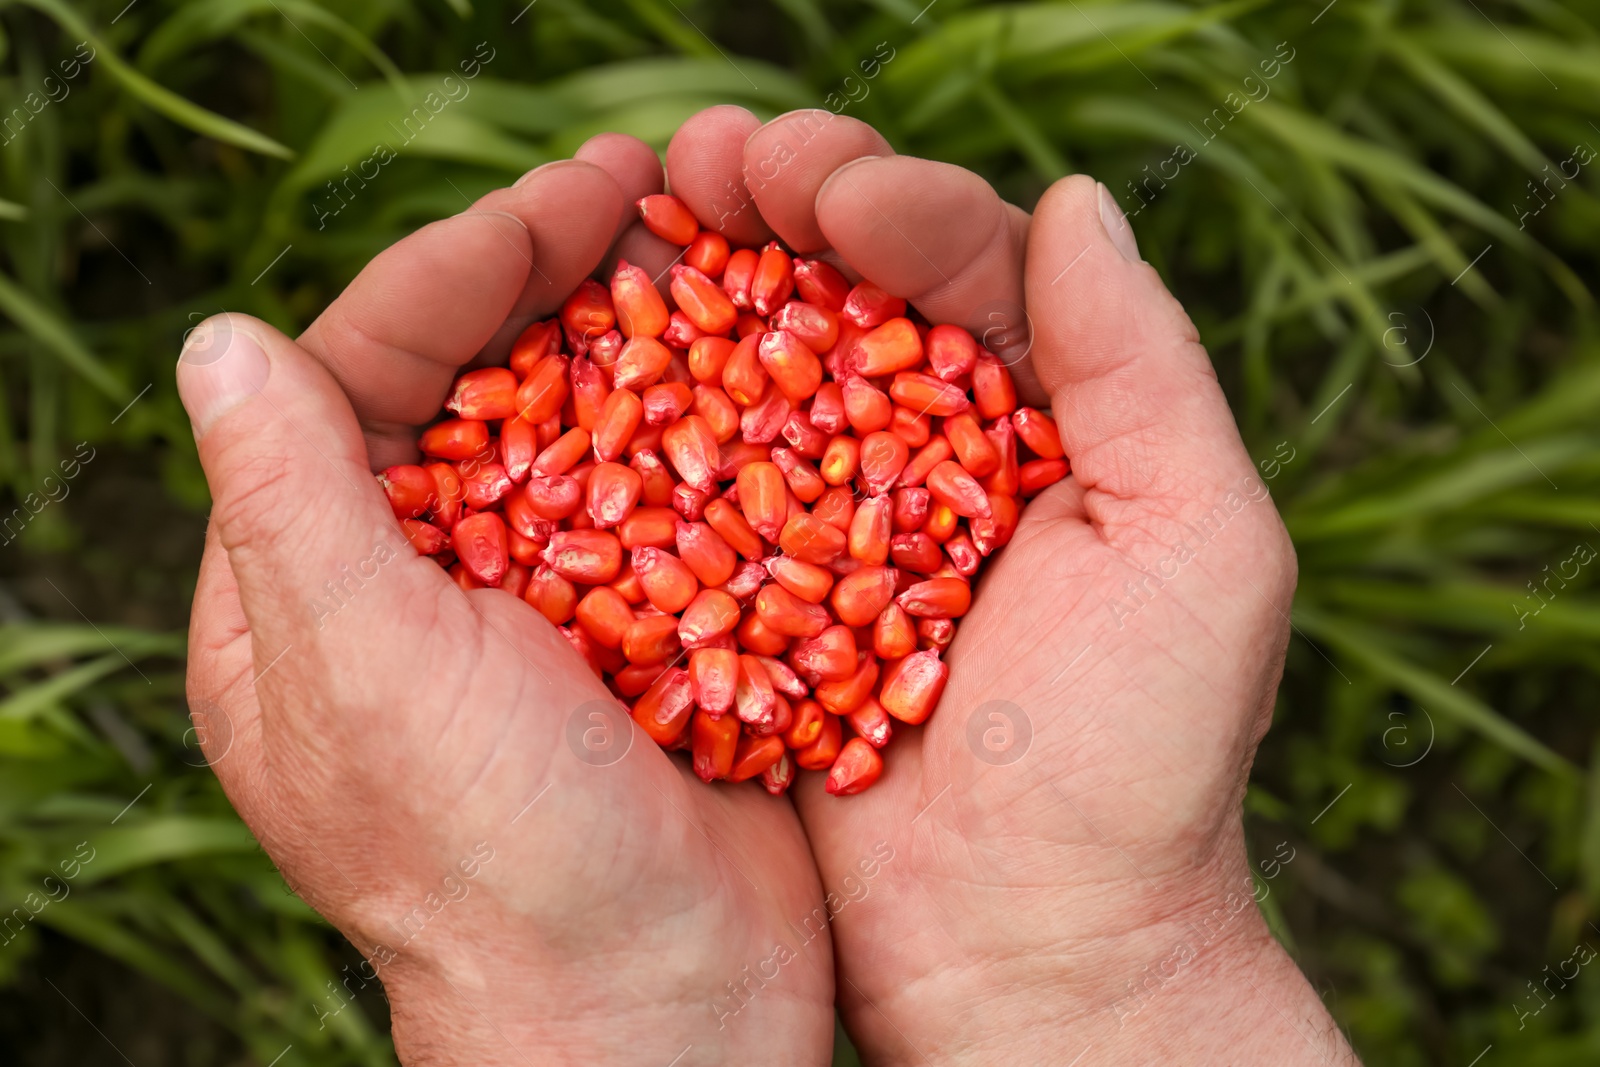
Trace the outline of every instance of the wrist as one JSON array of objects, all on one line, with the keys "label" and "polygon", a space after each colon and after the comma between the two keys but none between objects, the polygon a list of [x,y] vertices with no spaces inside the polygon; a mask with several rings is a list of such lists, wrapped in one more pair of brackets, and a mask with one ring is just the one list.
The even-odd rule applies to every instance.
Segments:
[{"label": "wrist", "polygon": [[[1190,877],[1077,887],[1036,897],[1033,905],[1007,914],[1005,926],[1025,936],[1009,939],[1003,951],[977,949],[971,941],[958,942],[950,964],[910,987],[867,1004],[860,989],[842,988],[847,1020],[875,1053],[873,1062],[891,1067],[973,1067],[1028,1062],[1073,1063],[1092,1048],[1083,1065],[1170,1062],[1271,1067],[1302,1064],[1341,1067],[1358,1062],[1314,991],[1262,919],[1241,846],[1230,863],[1214,862]],[[881,1025],[888,1018],[900,1020],[894,1030]]]},{"label": "wrist", "polygon": [[[832,1004],[807,1000],[806,983],[752,979],[752,968],[773,955],[773,946],[699,945],[674,935],[623,950],[581,955],[532,930],[510,924],[483,935],[458,930],[423,951],[411,944],[385,964],[375,957],[390,1003],[391,1025],[397,1056],[404,1067],[524,1067],[533,1062],[662,1067],[692,1048],[684,1062],[757,1062],[814,1066],[825,1061],[832,1041]],[[806,959],[790,955],[788,967],[831,971],[831,953],[813,946]],[[725,1004],[729,982],[740,983],[744,998],[733,1012]],[[748,956],[751,964],[742,970],[732,962]]]}]

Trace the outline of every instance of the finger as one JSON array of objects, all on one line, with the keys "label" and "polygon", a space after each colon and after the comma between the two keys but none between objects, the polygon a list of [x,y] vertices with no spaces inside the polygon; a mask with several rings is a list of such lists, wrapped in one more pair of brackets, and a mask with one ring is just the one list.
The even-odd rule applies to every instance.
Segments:
[{"label": "finger", "polygon": [[442,570],[417,556],[405,540],[368,465],[362,435],[348,399],[325,367],[271,327],[247,316],[225,315],[210,318],[191,334],[177,365],[177,385],[195,432],[199,454],[213,498],[212,520],[238,587],[239,601],[250,630],[252,665],[256,676],[297,646],[322,646],[320,654],[335,656],[340,649],[326,638],[310,640],[324,621],[330,587],[358,596],[359,610],[379,619],[401,615],[407,605],[450,585]]},{"label": "finger", "polygon": [[1212,367],[1191,321],[1152,268],[1139,259],[1131,230],[1107,190],[1085,175],[1055,182],[1038,204],[1028,251],[1026,300],[1034,325],[1033,364],[1049,394],[1076,480],[1092,494],[1123,500],[1169,497],[1188,499],[1211,490],[1220,492],[1254,471]]},{"label": "finger", "polygon": [[625,206],[613,238],[620,238],[625,231],[638,222],[638,216],[633,207],[640,198],[663,192],[665,177],[664,168],[656,152],[641,140],[624,134],[608,132],[599,134],[584,143],[574,154],[573,158],[595,165],[609,173],[620,189]]},{"label": "finger", "polygon": [[322,361],[346,392],[365,431],[372,462],[379,467],[414,459],[413,427],[437,414],[456,371],[483,350],[502,358],[517,333],[536,318],[548,315],[601,259],[622,214],[622,194],[608,174],[591,164],[568,161],[531,172],[518,187],[490,194],[466,213],[427,226],[378,255],[300,337],[299,344]]},{"label": "finger", "polygon": [[246,784],[260,773],[259,706],[254,696],[252,645],[237,586],[215,523],[210,523],[207,532],[190,621],[186,689],[192,724],[184,742],[194,742],[239,810],[245,814],[248,795]]},{"label": "finger", "polygon": [[529,230],[533,247],[532,256],[523,256],[526,284],[500,329],[484,346],[482,357],[491,362],[503,362],[514,340],[530,323],[553,314],[583,279],[589,275],[604,256],[628,209],[621,187],[608,172],[593,164],[578,160],[565,160],[547,164],[521,179],[516,186],[488,193],[473,205],[474,211],[502,211],[516,216]]},{"label": "finger", "polygon": [[884,137],[868,124],[821,109],[802,109],[780,116],[753,132],[744,146],[742,165],[744,183],[753,195],[762,217],[795,253],[813,253],[830,245],[817,223],[816,196],[829,176],[848,162],[867,156],[892,156],[895,152]]},{"label": "finger", "polygon": [[1026,402],[1039,403],[1043,398],[1035,377],[1014,344],[1026,334],[1022,274],[1028,231],[1027,214],[1003,201],[983,179],[960,167],[911,157],[857,159],[833,171],[816,194],[817,224],[830,245],[860,273],[884,289],[907,299],[932,322],[957,324],[969,330],[1011,366],[1020,395]]},{"label": "finger", "polygon": [[624,206],[611,250],[599,265],[598,277],[609,279],[619,259],[644,269],[653,279],[664,297],[668,295],[667,269],[684,251],[654,235],[642,223],[636,207],[638,199],[662,192],[665,178],[663,165],[653,149],[637,138],[617,133],[603,133],[587,141],[574,155],[603,168],[616,180],[624,196]]},{"label": "finger", "polygon": [[746,109],[731,105],[721,105],[699,112],[684,123],[672,137],[666,155],[669,190],[685,202],[704,227],[719,232],[734,245],[757,247],[774,236],[761,217],[743,177],[743,157],[745,141],[762,125],[759,119]]}]

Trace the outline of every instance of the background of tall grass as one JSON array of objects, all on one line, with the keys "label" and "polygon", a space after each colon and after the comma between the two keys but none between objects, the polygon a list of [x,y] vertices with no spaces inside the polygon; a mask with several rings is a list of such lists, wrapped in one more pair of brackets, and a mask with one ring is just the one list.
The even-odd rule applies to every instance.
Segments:
[{"label": "background of tall grass", "polygon": [[[1600,219],[1594,163],[1569,182],[1575,145],[1600,146],[1600,4],[1592,0],[1266,0],[1024,3],[647,0],[203,0],[13,0],[0,10],[0,261],[0,518],[61,493],[0,550],[0,908],[13,909],[86,840],[95,856],[20,935],[0,932],[0,1047],[29,1065],[107,1061],[106,1037],[137,1063],[270,1063],[292,1066],[390,1063],[381,997],[371,989],[338,1015],[327,985],[353,956],[279,880],[203,767],[183,702],[183,633],[207,500],[170,371],[184,329],[220,308],[254,313],[295,333],[384,245],[602,130],[624,130],[662,147],[680,120],[709,103],[737,102],[765,116],[823,102],[878,125],[900,150],[968,165],[1026,207],[1052,178],[1081,169],[1103,178],[1135,216],[1140,243],[1197,320],[1300,552],[1301,584],[1278,721],[1259,758],[1248,806],[1270,917],[1370,1064],[1458,1063],[1590,1064],[1600,1057],[1600,978],[1547,982],[1582,940],[1600,948],[1600,781],[1595,777],[1600,611],[1584,546],[1600,544],[1599,358],[1593,297]],[[326,183],[353,170],[482,41],[494,53],[471,86],[337,212]],[[1202,123],[1271,58],[1289,53],[1262,99],[1244,106],[1209,143]],[[894,55],[870,80],[860,66],[883,41]],[[64,83],[63,67],[85,41],[95,57]],[[59,465],[93,451],[66,482]]]}]

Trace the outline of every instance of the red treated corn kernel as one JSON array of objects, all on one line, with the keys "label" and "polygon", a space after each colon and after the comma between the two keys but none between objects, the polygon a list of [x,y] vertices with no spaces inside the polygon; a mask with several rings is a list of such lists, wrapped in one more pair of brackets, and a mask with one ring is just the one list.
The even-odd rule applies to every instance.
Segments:
[{"label": "red treated corn kernel", "polygon": [[840,385],[847,419],[854,432],[861,437],[887,428],[892,422],[893,405],[887,394],[878,389],[860,376],[851,373],[841,380]]},{"label": "red treated corn kernel", "polygon": [[805,562],[826,565],[845,552],[848,539],[843,531],[811,514],[804,514],[789,519],[780,534],[779,546],[784,552]]},{"label": "red treated corn kernel", "polygon": [[619,259],[611,283],[611,294],[619,329],[626,338],[657,338],[664,332],[668,324],[669,314],[663,300],[648,274],[642,269]]},{"label": "red treated corn kernel", "polygon": [[793,267],[792,259],[774,242],[766,247],[760,254],[750,284],[751,308],[762,317],[770,316],[788,299],[794,288]]},{"label": "red treated corn kernel", "polygon": [[750,525],[741,512],[725,499],[709,501],[705,509],[705,520],[718,535],[741,556],[748,560],[760,560],[765,554],[762,539]]},{"label": "red treated corn kernel", "polygon": [[626,599],[610,586],[600,585],[591,589],[577,602],[574,613],[578,622],[594,641],[607,648],[620,649],[627,630],[634,620],[633,609]]},{"label": "red treated corn kernel", "polygon": [[1018,437],[1037,457],[1047,460],[1062,459],[1064,452],[1058,430],[1052,418],[1033,408],[1024,407],[1016,410],[1009,418]]},{"label": "red treated corn kernel", "polygon": [[803,503],[814,503],[828,487],[820,473],[795,452],[785,448],[775,448],[772,453],[771,460],[781,471],[790,492]]},{"label": "red treated corn kernel", "polygon": [[779,760],[761,774],[762,785],[770,795],[777,796],[785,792],[792,783],[795,771],[795,765],[789,754],[786,752]]},{"label": "red treated corn kernel", "polygon": [[796,411],[785,421],[781,434],[799,456],[809,459],[819,459],[826,454],[826,447],[830,439],[828,434],[815,426],[807,415]]},{"label": "red treated corn kernel", "polygon": [[[693,649],[731,634],[740,620],[739,604],[731,595],[719,589],[702,589],[694,595],[693,600],[683,609],[678,628],[679,638],[684,648]],[[635,568],[639,568],[639,560],[635,558]],[[656,606],[667,610],[657,602]],[[648,583],[642,580],[648,590]]]},{"label": "red treated corn kernel", "polygon": [[489,427],[482,421],[463,419],[447,419],[428,428],[419,438],[419,447],[424,454],[447,460],[466,460],[482,453],[489,447]]},{"label": "red treated corn kernel", "polygon": [[903,371],[895,374],[890,389],[890,397],[897,403],[920,414],[938,417],[946,417],[966,412],[971,405],[963,389],[932,376],[911,371]]},{"label": "red treated corn kernel", "polygon": [[762,585],[755,599],[755,609],[760,621],[773,632],[789,637],[815,637],[828,627],[830,620],[827,609],[799,598],[778,583]]},{"label": "red treated corn kernel", "polygon": [[626,465],[604,461],[596,466],[589,479],[587,493],[587,509],[596,529],[607,529],[619,525],[632,511],[637,504],[642,491],[642,481],[639,474]]},{"label": "red treated corn kernel", "polygon": [[914,584],[894,599],[912,617],[946,619],[959,617],[965,614],[971,603],[971,588],[963,578],[940,578],[936,577]]},{"label": "red treated corn kernel", "polygon": [[445,408],[463,419],[484,420],[506,419],[517,413],[518,379],[512,371],[501,367],[490,367],[464,373],[457,379],[451,394],[445,403]]},{"label": "red treated corn kernel", "polygon": [[827,596],[834,583],[834,574],[824,567],[804,562],[790,556],[778,555],[765,560],[764,567],[777,583],[799,598],[813,604],[820,604]]},{"label": "red treated corn kernel", "polygon": [[843,311],[851,290],[850,284],[836,268],[821,260],[804,260],[796,258],[793,262],[793,273],[796,289],[801,299],[811,304],[820,306],[836,314]]},{"label": "red treated corn kernel", "polygon": [[884,494],[892,488],[907,466],[909,459],[909,449],[901,438],[890,432],[880,431],[866,435],[860,444],[860,472],[869,492],[875,496]]},{"label": "red treated corn kernel", "polygon": [[559,625],[573,619],[578,599],[575,588],[569,580],[556,573],[547,564],[536,567],[523,598],[552,623]]},{"label": "red treated corn kernel", "polygon": [[710,715],[721,716],[734,707],[739,666],[738,655],[731,649],[721,648],[696,648],[689,652],[689,673],[693,687],[695,703]]},{"label": "red treated corn kernel", "polygon": [[797,338],[814,353],[825,354],[836,344],[839,333],[838,318],[827,309],[801,301],[790,301],[782,306],[769,320],[770,330],[788,332]]},{"label": "red treated corn kernel", "polygon": [[622,568],[622,547],[619,540],[611,533],[598,530],[557,531],[551,538],[544,555],[545,561],[554,572],[571,581],[589,584],[603,584],[614,579]]},{"label": "red treated corn kernel", "polygon": [[736,631],[736,638],[740,647],[752,653],[764,655],[776,655],[782,653],[788,646],[789,637],[769,628],[756,612],[748,612]]},{"label": "red treated corn kernel", "polygon": [[956,532],[960,518],[951,508],[944,504],[935,502],[931,508],[922,531],[937,543],[942,544],[950,539]]},{"label": "red treated corn kernel", "polygon": [[743,440],[736,444],[769,444],[778,438],[784,426],[793,414],[793,404],[781,388],[768,388],[763,399],[745,408],[739,420],[739,433]]},{"label": "red treated corn kernel", "polygon": [[807,421],[813,426],[824,433],[832,435],[843,433],[849,424],[844,403],[843,391],[839,382],[834,380],[825,380],[814,395],[807,416]]},{"label": "red treated corn kernel", "polygon": [[628,628],[624,635],[621,651],[629,662],[637,664],[656,664],[671,660],[682,648],[677,635],[678,618],[670,614],[639,616]]},{"label": "red treated corn kernel", "polygon": [[683,261],[713,279],[719,278],[722,274],[730,256],[730,248],[726,239],[716,232],[703,230],[698,233],[690,243],[683,257]]},{"label": "red treated corn kernel", "polygon": [[829,768],[838,756],[842,741],[841,719],[837,716],[823,711],[820,729],[816,738],[811,744],[795,750],[794,759],[800,768],[808,770],[823,770]]},{"label": "red treated corn kernel", "polygon": [[897,660],[916,650],[917,638],[913,621],[897,604],[890,603],[873,623],[873,652],[885,661]]},{"label": "red treated corn kernel", "polygon": [[685,482],[707,494],[714,494],[718,491],[716,473],[721,463],[720,448],[716,438],[706,420],[696,415],[687,415],[667,427],[662,434],[663,455]]},{"label": "red treated corn kernel", "polygon": [[709,335],[724,335],[733,328],[738,317],[738,311],[724,290],[703,273],[692,266],[679,264],[671,268],[670,292],[685,316],[700,330]]},{"label": "red treated corn kernel", "polygon": [[904,440],[910,448],[920,448],[928,442],[932,433],[931,419],[926,413],[899,405],[895,405],[892,412],[889,430]]},{"label": "red treated corn kernel", "polygon": [[897,567],[920,574],[931,574],[943,564],[944,557],[938,544],[923,531],[897,535],[891,539],[891,555]]},{"label": "red treated corn kernel", "polygon": [[890,715],[909,724],[917,724],[926,720],[937,704],[948,678],[948,666],[941,661],[937,651],[927,650],[912,653],[888,665],[883,673],[879,701]]},{"label": "red treated corn kernel", "polygon": [[849,531],[856,508],[854,496],[848,487],[828,487],[812,507],[811,515],[844,531]]},{"label": "red treated corn kernel", "polygon": [[697,776],[707,782],[728,777],[733,767],[740,729],[740,721],[732,716],[712,717],[698,711],[693,717],[691,725],[691,748],[693,768]]},{"label": "red treated corn kernel", "polygon": [[979,347],[970,333],[958,326],[943,324],[931,327],[925,340],[925,348],[930,368],[935,376],[946,382],[956,382],[971,373],[978,359]]},{"label": "red treated corn kernel", "polygon": [[[532,323],[522,332],[513,344],[509,359],[509,369],[518,380],[526,376],[536,362],[545,356],[559,351],[561,339],[562,321],[558,318]],[[598,285],[590,281],[589,285]]]},{"label": "red treated corn kernel", "polygon": [[879,661],[874,654],[863,651],[858,656],[858,662],[853,672],[842,679],[819,682],[815,688],[816,700],[829,712],[836,715],[845,715],[857,708],[867,699],[878,682],[880,671]]},{"label": "red treated corn kernel", "polygon": [[546,357],[535,365],[518,389],[515,400],[517,414],[526,421],[537,424],[558,415],[570,391],[569,372],[569,360],[564,355],[557,354]]},{"label": "red treated corn kernel", "polygon": [[906,487],[915,487],[923,485],[933,468],[949,459],[955,454],[947,438],[942,435],[934,435],[928,440],[906,466],[899,479],[899,484]]},{"label": "red treated corn kernel", "polygon": [[918,649],[943,651],[951,645],[954,635],[954,624],[949,618],[924,618],[917,619]]},{"label": "red treated corn kernel", "polygon": [[579,463],[590,448],[591,440],[590,434],[578,427],[569,430],[539,453],[531,467],[532,473],[542,475],[556,475],[565,473]]},{"label": "red treated corn kernel", "polygon": [[499,586],[510,562],[504,520],[494,512],[484,512],[461,519],[451,532],[451,546],[462,565],[473,577],[486,586]]},{"label": "red treated corn kernel", "polygon": [[508,525],[507,533],[509,554],[512,561],[529,568],[534,568],[542,564],[542,554],[547,543],[530,539],[523,536],[512,526],[508,517],[507,521]]},{"label": "red treated corn kernel", "polygon": [[732,252],[725,266],[722,279],[723,287],[736,307],[742,310],[752,309],[751,296],[751,286],[760,256],[757,250],[740,248]]},{"label": "red treated corn kernel", "polygon": [[574,355],[584,355],[594,341],[612,329],[616,321],[615,309],[610,292],[605,287],[590,279],[585,279],[574,293],[561,305],[560,320]]},{"label": "red treated corn kernel", "polygon": [[875,378],[914,368],[922,363],[924,355],[922,341],[914,325],[906,318],[892,318],[857,340],[849,359],[850,371],[864,378]]},{"label": "red treated corn kernel", "polygon": [[965,470],[975,478],[984,478],[999,468],[1001,460],[999,453],[978,422],[968,411],[945,418],[942,428],[943,434],[953,450],[954,456]]},{"label": "red treated corn kernel", "polygon": [[512,482],[521,484],[528,476],[539,450],[536,426],[520,418],[514,417],[502,421],[499,442],[500,460]]},{"label": "red treated corn kernel", "polygon": [[855,438],[841,434],[832,438],[824,452],[820,465],[819,473],[822,481],[828,485],[837,486],[847,485],[855,475],[860,462],[862,443]]},{"label": "red treated corn kernel", "polygon": [[988,517],[991,512],[985,491],[972,476],[956,463],[946,460],[935,465],[927,474],[927,487],[935,500],[945,505],[962,517]]},{"label": "red treated corn kernel", "polygon": [[738,562],[735,551],[720,534],[706,522],[679,522],[675,528],[675,539],[678,555],[694,573],[700,583],[708,587],[720,586],[732,577]]},{"label": "red treated corn kernel", "polygon": [[762,335],[757,344],[758,359],[762,367],[792,404],[798,404],[812,396],[821,385],[823,376],[822,364],[812,350],[795,334],[779,327]]},{"label": "red treated corn kernel", "polygon": [[661,549],[641,546],[630,553],[632,566],[649,601],[658,610],[672,614],[685,611],[695,599],[699,589],[699,584],[692,570],[681,559]]},{"label": "red treated corn kernel", "polygon": [[861,737],[852,737],[842,748],[831,767],[826,783],[826,789],[829,794],[839,796],[853,795],[864,790],[873,784],[881,777],[883,770],[883,758],[870,743]]},{"label": "red treated corn kernel", "polygon": [[436,527],[419,519],[407,518],[401,520],[402,529],[408,541],[420,555],[436,555],[444,551],[451,543],[450,535]]},{"label": "red treated corn kernel", "polygon": [[815,676],[822,681],[843,681],[856,673],[857,649],[854,634],[848,626],[834,625],[827,628],[814,637],[799,641],[795,646],[793,654],[798,668]]},{"label": "red treated corn kernel", "polygon": [[721,379],[721,386],[730,398],[743,407],[757,403],[767,391],[770,378],[760,359],[760,345],[764,334],[751,334],[742,338],[730,352],[724,364]]},{"label": "red treated corn kernel", "polygon": [[707,384],[720,386],[725,366],[736,346],[734,342],[725,337],[706,336],[695,341],[689,347],[687,361],[690,372],[696,381]]},{"label": "red treated corn kernel", "polygon": [[931,493],[925,488],[917,487],[901,487],[894,491],[893,529],[895,533],[906,533],[918,530],[924,525],[932,503]]},{"label": "red treated corn kernel", "polygon": [[631,713],[635,721],[647,735],[659,745],[670,745],[682,735],[694,709],[693,693],[687,671],[676,667],[668,667],[635,703]]},{"label": "red treated corn kernel", "polygon": [[433,477],[423,467],[416,465],[398,465],[387,468],[377,477],[387,497],[395,517],[401,520],[419,518],[432,510],[437,489]]},{"label": "red treated corn kernel", "polygon": [[1066,477],[1069,470],[1067,462],[1063,459],[1036,459],[1023,464],[1019,467],[1019,487],[1023,497],[1030,497]]},{"label": "red treated corn kernel", "polygon": [[905,314],[906,300],[892,296],[871,282],[863,281],[850,290],[841,309],[842,317],[862,328],[870,328]]},{"label": "red treated corn kernel", "polygon": [[893,733],[891,719],[880,703],[869,695],[853,710],[845,715],[846,720],[859,737],[877,749],[883,748],[889,741]]},{"label": "red treated corn kernel", "polygon": [[514,485],[502,464],[494,462],[477,465],[470,475],[463,475],[464,498],[466,506],[476,511],[483,511],[492,508],[514,490]]},{"label": "red treated corn kernel", "polygon": [[660,380],[671,364],[671,351],[653,336],[639,335],[627,341],[620,350],[613,369],[613,384],[616,389],[642,389]]},{"label": "red treated corn kernel", "polygon": [[700,229],[694,215],[683,201],[674,196],[666,194],[647,195],[636,202],[636,206],[645,225],[651,232],[672,244],[682,246],[691,245]]},{"label": "red treated corn kernel", "polygon": [[776,711],[776,694],[767,670],[756,656],[742,654],[738,659],[738,672],[735,693],[735,714],[740,721],[752,725],[763,725],[773,722]]},{"label": "red treated corn kernel", "polygon": [[674,421],[691,406],[695,398],[694,390],[682,382],[664,382],[645,388],[642,395],[643,420],[650,426],[664,426]]},{"label": "red treated corn kernel", "polygon": [[975,406],[981,419],[989,420],[1009,415],[1017,408],[1017,399],[1014,385],[1008,370],[1000,360],[984,352],[979,357],[972,371],[972,390]]},{"label": "red treated corn kernel", "polygon": [[742,782],[762,774],[784,757],[786,749],[781,738],[774,736],[759,737],[743,736],[738,740],[733,761],[727,777],[730,782]]}]

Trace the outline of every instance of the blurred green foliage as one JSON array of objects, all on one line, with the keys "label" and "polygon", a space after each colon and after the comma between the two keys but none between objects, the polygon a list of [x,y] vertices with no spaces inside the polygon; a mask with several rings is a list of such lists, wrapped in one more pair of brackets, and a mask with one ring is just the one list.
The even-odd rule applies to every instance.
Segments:
[{"label": "blurred green foliage", "polygon": [[[46,1064],[105,1054],[61,1000],[118,1000],[132,971],[168,992],[139,992],[117,1035],[159,1062],[242,1062],[325,1065],[390,1062],[381,1000],[319,1020],[347,950],[282,884],[202,766],[182,696],[183,627],[207,496],[170,372],[183,330],[221,308],[251,312],[296,333],[380,248],[606,129],[662,146],[682,119],[710,103],[739,103],[764,116],[825,104],[878,125],[899,150],[970,166],[1024,207],[1061,174],[1094,172],[1132,213],[1141,248],[1191,310],[1300,552],[1301,583],[1277,725],[1263,748],[1248,801],[1252,842],[1263,857],[1289,841],[1296,858],[1273,872],[1267,913],[1371,1064],[1467,1063],[1489,1045],[1531,1067],[1600,1058],[1600,980],[1587,972],[1545,1004],[1527,986],[1586,938],[1600,946],[1600,788],[1594,731],[1600,616],[1589,559],[1600,542],[1600,363],[1592,285],[1600,239],[1600,2],[1589,0],[1342,0],[1308,3],[1071,0],[1035,3],[646,0],[198,0],[11,0],[0,15],[0,708],[0,905],[21,904],[87,842],[70,894],[0,935],[0,981],[18,987],[22,1009],[0,1013],[0,1039]],[[477,57],[473,88],[408,141],[396,127],[442,78]],[[345,200],[328,183],[401,140],[369,190]],[[95,456],[63,480],[82,442]],[[894,57],[865,76],[882,43]]]}]

